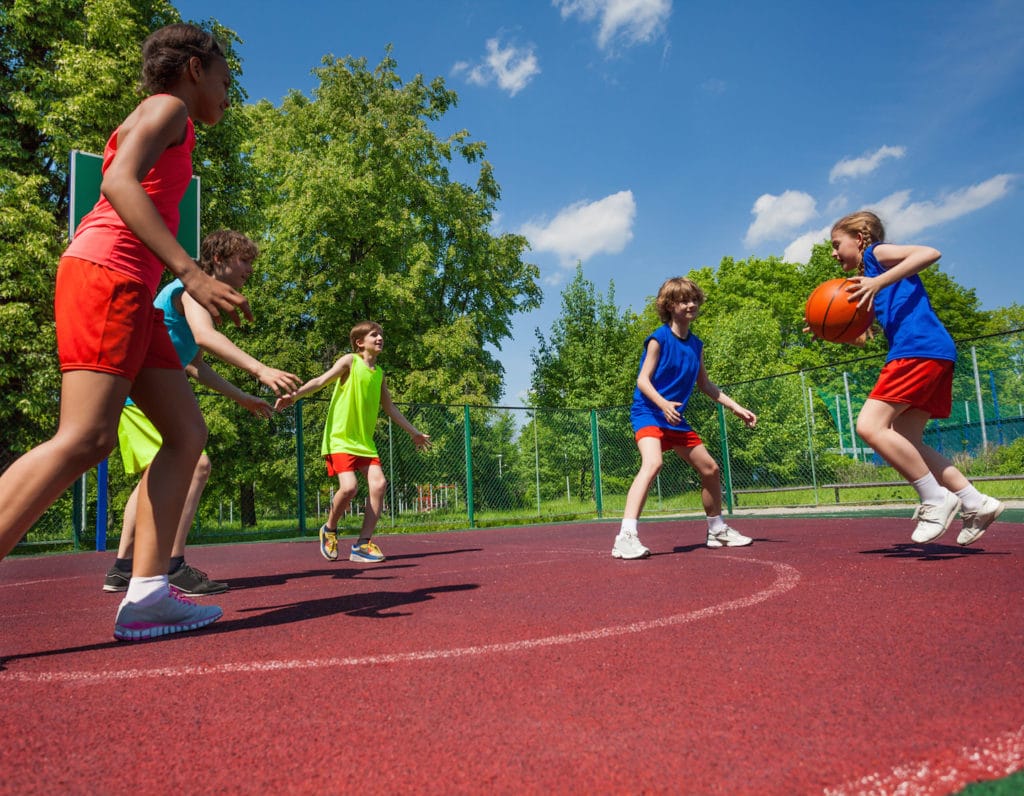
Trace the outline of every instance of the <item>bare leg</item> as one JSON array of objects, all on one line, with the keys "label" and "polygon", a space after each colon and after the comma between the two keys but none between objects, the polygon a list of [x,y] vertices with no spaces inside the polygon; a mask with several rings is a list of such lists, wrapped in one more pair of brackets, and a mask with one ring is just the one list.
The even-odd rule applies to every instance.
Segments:
[{"label": "bare leg", "polygon": [[117,437],[117,424],[121,409],[131,385],[127,379],[109,374],[87,371],[70,371],[62,375],[59,427],[54,437],[31,450],[14,462],[0,478],[0,558],[6,556],[48,507],[84,472],[101,461],[114,447]]},{"label": "bare leg", "polygon": [[919,424],[921,431],[928,417],[918,410],[911,410],[907,405],[890,403],[868,398],[858,417],[856,431],[865,441],[911,484],[927,475],[930,468],[915,442],[893,427],[904,413],[912,413],[924,417],[924,422],[917,420],[902,420],[899,427],[908,433],[913,433],[912,429]]},{"label": "bare leg", "polygon": [[207,430],[194,396],[183,371],[151,368],[141,371],[132,390],[132,397],[163,438],[163,443],[155,458],[143,475],[138,491],[136,515],[135,553],[133,557],[133,576],[141,577],[166,575],[175,536],[195,467],[206,441]]},{"label": "bare leg", "polygon": [[384,497],[387,486],[386,478],[381,467],[377,465],[371,465],[366,472],[368,484],[368,499],[364,514],[360,538],[362,540],[369,540],[374,532],[382,510]]},{"label": "bare leg", "polygon": [[624,519],[638,519],[646,502],[649,489],[663,465],[663,457],[660,438],[644,437],[636,441],[641,455],[641,466],[631,485],[627,495],[624,513]]},{"label": "bare leg", "polygon": [[893,422],[893,429],[910,442],[915,448],[928,468],[939,482],[951,491],[957,492],[967,487],[971,483],[945,456],[923,442],[923,435],[927,422],[931,419],[929,415],[919,410],[910,409],[899,416]]},{"label": "bare leg", "polygon": [[707,516],[713,517],[721,515],[722,505],[722,496],[719,466],[702,443],[694,447],[675,448],[676,453],[696,471],[700,477],[702,486],[701,495],[703,508]]},{"label": "bare leg", "polygon": [[328,528],[336,528],[341,518],[350,505],[357,492],[358,486],[355,472],[343,472],[338,474],[339,482],[339,488],[332,501],[326,524]]},{"label": "bare leg", "polygon": [[[184,556],[188,536],[204,490],[211,474],[211,463],[207,454],[202,454],[194,470],[182,513],[177,529],[171,555],[175,557]],[[138,495],[141,484],[141,480],[125,504],[121,536],[117,557],[124,559],[133,557]]]}]

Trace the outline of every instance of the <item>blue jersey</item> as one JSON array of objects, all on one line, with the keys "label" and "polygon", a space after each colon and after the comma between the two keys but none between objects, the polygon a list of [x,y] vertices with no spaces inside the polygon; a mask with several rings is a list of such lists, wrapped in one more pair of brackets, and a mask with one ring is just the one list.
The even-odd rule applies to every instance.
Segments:
[{"label": "blue jersey", "polygon": [[[898,281],[881,289],[874,298],[875,313],[888,342],[889,348],[886,362],[904,358],[923,358],[956,361],[957,355],[954,341],[933,310],[919,275],[915,274]],[[864,275],[874,277],[884,273],[886,269],[880,265],[873,252],[876,244],[872,244],[863,253]]]},{"label": "blue jersey", "polygon": [[[183,368],[191,362],[199,351],[199,347],[184,315],[176,309],[174,299],[184,293],[184,287],[180,279],[175,279],[160,290],[154,301],[154,306],[163,312],[163,320]],[[128,398],[125,405],[133,405],[132,399]]]},{"label": "blue jersey", "polygon": [[[691,332],[685,339],[677,337],[667,324],[655,330],[645,341],[640,360],[640,370],[646,359],[649,342],[653,339],[660,344],[660,355],[651,380],[652,384],[659,394],[667,400],[679,403],[678,412],[683,415],[696,383],[700,370],[703,342]],[[631,409],[631,421],[634,433],[643,427],[654,426],[679,431],[694,431],[684,417],[678,426],[670,424],[660,409],[636,386]]]}]

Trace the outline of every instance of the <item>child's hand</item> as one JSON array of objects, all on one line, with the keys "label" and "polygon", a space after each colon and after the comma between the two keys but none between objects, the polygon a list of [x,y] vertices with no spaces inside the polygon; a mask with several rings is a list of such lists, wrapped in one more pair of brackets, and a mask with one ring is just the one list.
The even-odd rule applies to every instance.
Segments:
[{"label": "child's hand", "polygon": [[215,324],[223,322],[222,313],[228,315],[238,327],[242,324],[236,310],[240,310],[247,320],[252,321],[253,316],[247,300],[242,294],[229,285],[210,276],[197,267],[180,277],[187,292],[209,313]]},{"label": "child's hand", "polygon": [[663,414],[668,422],[673,425],[677,425],[681,422],[682,417],[678,411],[678,407],[682,405],[680,402],[666,402],[666,405],[662,407]]},{"label": "child's hand", "polygon": [[258,417],[269,418],[272,414],[274,410],[266,401],[250,394],[246,394],[237,401],[242,406],[254,415]]},{"label": "child's hand", "polygon": [[425,434],[418,431],[414,431],[411,436],[415,446],[418,450],[428,449],[430,446],[430,438],[428,434]]},{"label": "child's hand", "polygon": [[738,406],[732,410],[736,416],[742,420],[748,428],[755,428],[757,421],[757,417],[754,413],[742,406]]},{"label": "child's hand", "polygon": [[884,285],[878,283],[878,277],[852,276],[848,279],[856,285],[846,290],[851,296],[851,300],[857,300],[858,306],[870,310],[873,306],[874,298]]},{"label": "child's hand", "polygon": [[291,394],[298,390],[302,383],[300,379],[293,374],[263,365],[254,374],[259,381],[268,387],[278,396],[285,394]]},{"label": "child's hand", "polygon": [[274,405],[274,411],[280,412],[281,411],[294,403],[294,397],[287,395],[277,399]]}]

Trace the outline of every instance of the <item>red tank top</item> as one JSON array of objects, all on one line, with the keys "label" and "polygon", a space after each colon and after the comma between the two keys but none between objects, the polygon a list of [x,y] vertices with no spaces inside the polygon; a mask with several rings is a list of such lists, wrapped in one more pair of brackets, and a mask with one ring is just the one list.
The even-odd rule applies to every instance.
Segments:
[{"label": "red tank top", "polygon": [[[96,205],[82,220],[75,232],[75,237],[64,253],[103,265],[143,282],[155,296],[165,265],[131,232],[106,198],[102,194]],[[189,117],[184,142],[168,148],[141,182],[169,230],[176,236],[180,220],[179,206],[192,176],[192,153],[195,143],[194,125]],[[104,174],[117,153],[118,130],[114,130],[105,147],[102,170]]]}]

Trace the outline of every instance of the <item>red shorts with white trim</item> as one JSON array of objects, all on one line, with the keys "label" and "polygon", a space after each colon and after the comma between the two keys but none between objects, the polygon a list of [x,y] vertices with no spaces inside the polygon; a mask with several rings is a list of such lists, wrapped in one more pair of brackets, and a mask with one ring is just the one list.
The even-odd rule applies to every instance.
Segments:
[{"label": "red shorts with white trim", "polygon": [[79,258],[63,256],[58,267],[54,302],[59,362],[62,372],[81,370],[109,373],[134,381],[142,368],[155,368],[181,370],[182,366],[163,321],[163,312],[153,307],[153,297],[146,285],[117,271]]},{"label": "red shorts with white trim", "polygon": [[364,472],[372,465],[381,466],[380,458],[376,457],[358,456],[345,453],[335,453],[324,455],[328,476],[335,476],[345,472],[355,472],[360,471]]},{"label": "red shorts with white trim", "polygon": [[931,418],[947,418],[951,415],[954,365],[953,361],[921,358],[904,358],[886,363],[869,398],[889,403],[904,404],[927,413]]},{"label": "red shorts with white trim", "polygon": [[692,448],[703,444],[701,439],[695,431],[673,430],[667,429],[657,426],[646,426],[638,430],[635,434],[636,441],[647,437],[660,439],[662,452],[679,448]]}]

